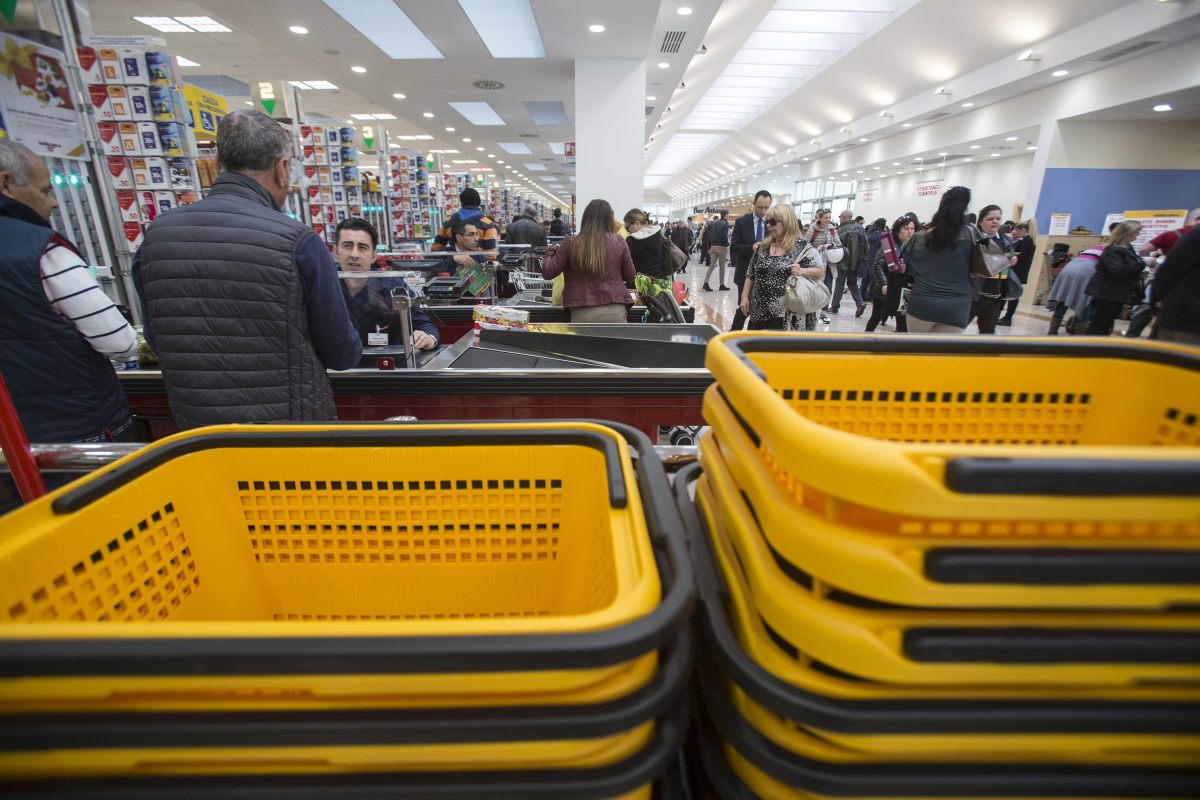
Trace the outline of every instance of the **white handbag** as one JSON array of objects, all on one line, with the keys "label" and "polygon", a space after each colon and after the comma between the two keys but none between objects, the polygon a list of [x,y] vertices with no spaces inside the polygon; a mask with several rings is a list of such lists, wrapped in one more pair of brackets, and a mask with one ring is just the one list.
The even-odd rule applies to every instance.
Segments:
[{"label": "white handbag", "polygon": [[836,264],[842,261],[845,253],[844,248],[840,247],[829,247],[824,250],[825,257],[828,264]]},{"label": "white handbag", "polygon": [[831,299],[831,292],[822,281],[796,276],[788,276],[786,287],[785,307],[790,313],[801,315],[817,312],[828,305]]}]

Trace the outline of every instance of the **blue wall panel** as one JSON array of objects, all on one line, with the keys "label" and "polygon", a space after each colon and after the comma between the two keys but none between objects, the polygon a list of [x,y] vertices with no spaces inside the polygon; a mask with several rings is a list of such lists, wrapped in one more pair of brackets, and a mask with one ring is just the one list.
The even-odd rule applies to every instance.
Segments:
[{"label": "blue wall panel", "polygon": [[1047,168],[1037,206],[1038,231],[1044,234],[1049,228],[1050,214],[1055,213],[1071,213],[1071,229],[1083,224],[1099,235],[1107,214],[1133,210],[1191,209],[1200,206],[1200,170],[1112,169]]}]

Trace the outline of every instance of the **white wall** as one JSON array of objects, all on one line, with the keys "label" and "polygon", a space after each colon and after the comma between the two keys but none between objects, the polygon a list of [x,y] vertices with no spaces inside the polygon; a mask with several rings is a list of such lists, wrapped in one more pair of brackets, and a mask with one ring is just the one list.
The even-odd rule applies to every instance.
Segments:
[{"label": "white wall", "polygon": [[575,122],[577,155],[575,189],[577,214],[581,217],[588,203],[593,199],[602,198],[609,201],[618,220],[627,210],[640,206],[643,201],[644,118],[646,71],[645,61],[620,59],[576,59],[575,64]]},{"label": "white wall", "polygon": [[864,190],[875,189],[875,198],[870,202],[856,201],[856,212],[870,221],[882,216],[890,222],[905,212],[914,211],[922,222],[928,221],[936,210],[941,197],[917,197],[917,182],[940,178],[944,178],[944,188],[960,185],[970,188],[972,192],[971,210],[976,211],[986,205],[995,204],[1000,206],[1006,219],[1012,214],[1014,203],[1028,203],[1025,197],[1034,158],[1031,154],[999,158],[950,166],[944,169],[928,168],[919,173],[912,172],[861,183],[858,190],[860,199]]},{"label": "white wall", "polygon": [[1151,122],[1096,122],[1066,120],[1059,122],[1046,165],[1052,168],[1129,169],[1200,169],[1200,122],[1189,121],[1175,122],[1167,120],[1169,113]]}]

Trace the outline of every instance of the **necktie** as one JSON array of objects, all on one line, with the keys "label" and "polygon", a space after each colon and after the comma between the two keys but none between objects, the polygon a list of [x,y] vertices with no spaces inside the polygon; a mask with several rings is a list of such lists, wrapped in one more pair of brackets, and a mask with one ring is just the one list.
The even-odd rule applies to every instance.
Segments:
[{"label": "necktie", "polygon": [[756,242],[762,241],[764,237],[763,224],[763,218],[757,218]]}]

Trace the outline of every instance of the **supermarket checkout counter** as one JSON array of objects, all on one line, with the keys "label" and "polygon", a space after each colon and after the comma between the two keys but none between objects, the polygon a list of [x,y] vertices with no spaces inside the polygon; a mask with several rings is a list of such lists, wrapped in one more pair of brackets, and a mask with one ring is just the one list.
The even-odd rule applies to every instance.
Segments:
[{"label": "supermarket checkout counter", "polygon": [[[329,373],[341,421],[376,421],[398,416],[413,416],[420,420],[594,418],[628,423],[655,437],[658,426],[701,425],[702,394],[713,379],[703,365],[703,346],[719,332],[710,325],[575,325],[566,323],[542,326],[547,332],[484,331],[476,348],[469,332],[452,344],[419,355],[417,369],[404,369],[402,359],[393,357],[395,369],[378,369],[379,354],[368,354],[358,369]],[[160,371],[140,368],[118,373],[132,411],[151,440],[176,432]]]}]

